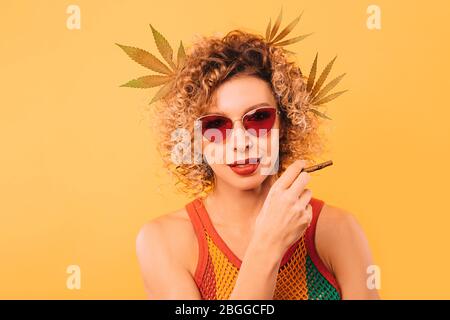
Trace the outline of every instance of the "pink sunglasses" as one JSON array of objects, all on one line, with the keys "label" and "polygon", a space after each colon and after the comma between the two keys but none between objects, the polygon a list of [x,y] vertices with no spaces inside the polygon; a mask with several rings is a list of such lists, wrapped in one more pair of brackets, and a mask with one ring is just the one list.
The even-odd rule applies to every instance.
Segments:
[{"label": "pink sunglasses", "polygon": [[[247,132],[258,137],[268,133],[273,127],[276,119],[276,115],[281,113],[274,107],[261,107],[252,110],[243,115],[241,119],[243,126]],[[217,114],[207,114],[196,119],[196,121],[200,121],[202,128],[202,134],[209,142],[225,142],[226,138],[230,133],[233,126],[233,120],[223,115]]]}]

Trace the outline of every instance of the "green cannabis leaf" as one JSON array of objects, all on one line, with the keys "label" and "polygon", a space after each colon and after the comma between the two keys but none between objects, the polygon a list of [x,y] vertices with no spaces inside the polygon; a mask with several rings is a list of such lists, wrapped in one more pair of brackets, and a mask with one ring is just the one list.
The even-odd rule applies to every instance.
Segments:
[{"label": "green cannabis leaf", "polygon": [[276,37],[276,35],[281,24],[283,13],[282,14],[283,9],[281,8],[280,12],[274,25],[272,29],[271,24],[271,20],[270,18],[269,23],[266,28],[266,35],[265,40],[270,44],[276,46],[284,46],[295,43],[304,39],[313,33],[298,36],[287,40],[281,41],[283,39],[293,30],[298,23],[300,19],[303,14],[303,12],[283,29]]},{"label": "green cannabis leaf", "polygon": [[[326,85],[322,88],[328,76],[337,57],[336,55],[326,66],[321,73],[317,81],[315,81],[317,70],[318,54],[317,52],[314,61],[311,67],[310,71],[306,85],[306,89],[309,94],[309,104],[314,107],[322,105],[333,100],[348,90],[341,91],[331,94],[327,95],[341,80],[345,75],[346,73],[340,75],[331,81]],[[310,108],[309,110],[319,116],[330,120],[332,119],[320,112],[314,108]]]},{"label": "green cannabis leaf", "polygon": [[163,85],[157,92],[150,102],[150,104],[160,99],[170,92],[177,73],[184,65],[186,58],[186,54],[181,40],[178,50],[176,63],[173,59],[173,50],[166,38],[150,24],[150,25],[155,43],[159,52],[168,65],[167,65],[152,54],[142,49],[130,46],[123,45],[116,43],[131,59],[143,66],[162,75],[147,75],[129,81],[120,87],[145,88],[150,88]]}]

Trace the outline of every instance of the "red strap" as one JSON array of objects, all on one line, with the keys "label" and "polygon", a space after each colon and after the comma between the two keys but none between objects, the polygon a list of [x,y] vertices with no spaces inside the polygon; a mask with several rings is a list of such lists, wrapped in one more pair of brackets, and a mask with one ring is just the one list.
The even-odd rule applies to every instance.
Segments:
[{"label": "red strap", "polygon": [[195,206],[196,199],[185,205],[186,210],[194,228],[198,242],[198,256],[197,265],[195,273],[194,279],[198,287],[202,286],[201,285],[202,279],[206,266],[207,260],[208,255],[207,242],[203,225],[200,218]]}]

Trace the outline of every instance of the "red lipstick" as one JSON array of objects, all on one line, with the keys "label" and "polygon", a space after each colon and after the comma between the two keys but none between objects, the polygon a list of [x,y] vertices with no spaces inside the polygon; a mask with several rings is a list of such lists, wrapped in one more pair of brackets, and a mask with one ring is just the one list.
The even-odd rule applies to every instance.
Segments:
[{"label": "red lipstick", "polygon": [[243,176],[253,174],[251,173],[255,172],[258,167],[260,162],[260,158],[247,158],[249,159],[245,159],[245,162],[241,160],[237,161],[233,162],[235,163],[229,164],[230,169],[234,172],[238,174]]}]

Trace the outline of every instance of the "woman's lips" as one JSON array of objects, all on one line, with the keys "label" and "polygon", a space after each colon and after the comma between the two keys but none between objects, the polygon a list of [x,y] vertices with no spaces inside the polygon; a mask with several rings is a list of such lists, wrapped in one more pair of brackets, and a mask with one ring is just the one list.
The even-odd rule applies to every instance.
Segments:
[{"label": "woman's lips", "polygon": [[249,175],[256,171],[259,165],[260,159],[252,159],[252,161],[249,160],[251,159],[246,159],[245,164],[236,164],[236,161],[234,164],[230,164],[229,166],[232,171],[240,175]]}]

